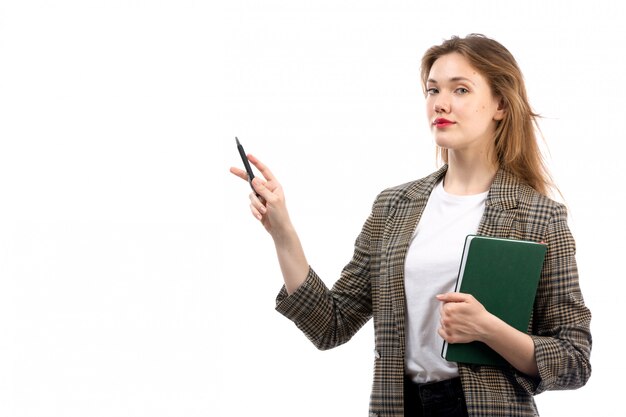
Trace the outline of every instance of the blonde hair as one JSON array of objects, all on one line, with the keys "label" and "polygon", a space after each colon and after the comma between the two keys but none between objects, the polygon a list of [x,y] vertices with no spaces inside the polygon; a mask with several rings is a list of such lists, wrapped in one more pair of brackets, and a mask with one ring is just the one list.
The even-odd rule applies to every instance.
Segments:
[{"label": "blonde hair", "polygon": [[[460,53],[477,70],[486,78],[494,96],[500,98],[502,107],[505,111],[504,118],[498,121],[494,138],[495,160],[499,166],[512,173],[542,194],[547,195],[554,185],[546,166],[537,141],[537,133],[539,129],[537,122],[539,115],[533,112],[528,100],[523,76],[513,55],[501,44],[480,34],[471,34],[464,38],[454,37],[428,49],[422,58],[421,71],[422,84],[425,92],[427,79],[432,66],[438,58],[451,53]],[[448,163],[448,149],[437,148],[439,156],[444,163]]]}]

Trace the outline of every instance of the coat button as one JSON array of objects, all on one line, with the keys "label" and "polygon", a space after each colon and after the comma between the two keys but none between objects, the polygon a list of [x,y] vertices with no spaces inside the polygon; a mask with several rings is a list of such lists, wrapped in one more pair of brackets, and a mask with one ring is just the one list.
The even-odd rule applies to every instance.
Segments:
[{"label": "coat button", "polygon": [[376,359],[380,359],[381,356],[378,350],[374,350],[374,355]]}]

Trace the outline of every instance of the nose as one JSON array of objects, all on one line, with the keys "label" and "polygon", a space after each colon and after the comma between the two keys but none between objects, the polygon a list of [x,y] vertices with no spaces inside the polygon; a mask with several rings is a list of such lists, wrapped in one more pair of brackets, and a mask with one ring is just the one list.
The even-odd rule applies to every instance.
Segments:
[{"label": "nose", "polygon": [[443,94],[438,94],[434,102],[434,111],[437,113],[448,113],[450,110],[450,105],[449,101],[445,98]]}]

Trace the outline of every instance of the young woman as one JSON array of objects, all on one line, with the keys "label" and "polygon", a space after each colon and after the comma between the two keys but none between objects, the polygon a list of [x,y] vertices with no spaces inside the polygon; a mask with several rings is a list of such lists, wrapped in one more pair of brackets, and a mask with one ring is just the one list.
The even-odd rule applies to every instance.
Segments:
[{"label": "young woman", "polygon": [[[541,158],[535,134],[536,117],[528,102],[522,75],[513,56],[500,43],[480,35],[470,35],[464,38],[455,37],[429,49],[422,58],[422,80],[426,98],[426,113],[444,166],[423,179],[384,190],[376,199],[355,245],[354,256],[330,291],[310,267],[286,209],[281,184],[265,165],[250,154],[250,160],[265,178],[254,178],[255,193],[250,194],[252,212],[273,238],[285,284],[277,299],[277,310],[292,320],[319,349],[328,349],[348,341],[370,318],[374,319],[376,353],[375,370],[370,406],[370,416],[538,416],[533,395],[549,389],[572,389],[584,386],[590,375],[590,317],[579,288],[574,241],[567,225],[565,207],[546,196],[552,185]],[[465,236],[471,234],[546,242],[547,250],[528,333],[519,332],[490,313],[470,294],[453,293]],[[484,342],[506,359],[509,365],[501,367],[447,362],[440,355],[443,339],[450,343]],[[232,174],[247,180],[245,171],[231,167]]]}]

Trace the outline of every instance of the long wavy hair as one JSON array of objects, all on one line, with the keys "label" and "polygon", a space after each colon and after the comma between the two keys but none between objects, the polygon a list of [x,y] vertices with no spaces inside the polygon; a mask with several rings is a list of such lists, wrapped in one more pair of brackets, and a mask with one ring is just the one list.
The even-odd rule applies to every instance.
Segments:
[{"label": "long wavy hair", "polygon": [[[505,112],[504,118],[497,122],[494,140],[494,162],[500,167],[512,173],[542,194],[547,195],[555,186],[545,164],[537,139],[539,128],[537,121],[539,115],[533,112],[529,103],[522,73],[512,54],[502,45],[496,41],[479,34],[471,34],[464,38],[455,36],[439,45],[434,46],[427,50],[422,59],[421,66],[421,76],[423,89],[426,95],[426,83],[432,66],[438,58],[451,53],[459,53],[467,59],[471,66],[480,72],[487,80],[494,96],[500,99]],[[444,163],[448,163],[448,149],[438,148],[438,155]]]}]

